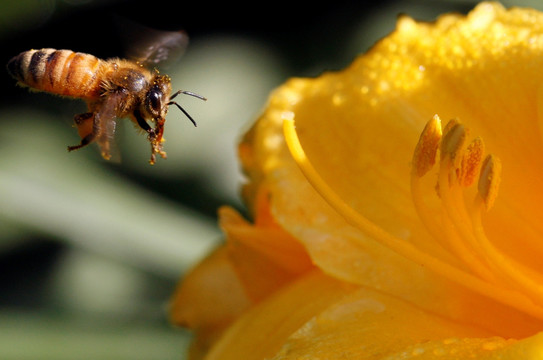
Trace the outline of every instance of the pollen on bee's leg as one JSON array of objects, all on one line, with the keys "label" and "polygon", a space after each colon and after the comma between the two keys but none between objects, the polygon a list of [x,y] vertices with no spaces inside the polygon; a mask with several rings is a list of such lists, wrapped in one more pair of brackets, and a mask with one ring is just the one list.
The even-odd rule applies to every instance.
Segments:
[{"label": "pollen on bee's leg", "polygon": [[94,121],[94,113],[90,112],[85,113],[81,114],[75,116],[74,119],[75,126],[77,127],[78,133],[79,135],[82,139],[86,137],[90,134],[93,133]]},{"label": "pollen on bee's leg", "polygon": [[102,159],[109,160],[111,159],[111,154],[109,152],[103,151],[102,150],[101,155],[104,158]]},{"label": "pollen on bee's leg", "polygon": [[151,146],[151,157],[149,161],[150,165],[154,165],[156,161],[156,154],[158,154],[164,159],[168,158],[167,157],[167,153],[162,149],[162,142],[165,142],[164,138],[163,138],[159,141],[155,140],[157,139],[150,140]]}]

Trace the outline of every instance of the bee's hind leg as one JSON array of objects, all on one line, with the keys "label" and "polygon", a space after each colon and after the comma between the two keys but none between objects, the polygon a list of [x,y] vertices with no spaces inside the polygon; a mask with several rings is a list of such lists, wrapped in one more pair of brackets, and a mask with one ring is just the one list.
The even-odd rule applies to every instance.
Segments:
[{"label": "bee's hind leg", "polygon": [[80,144],[72,146],[68,146],[68,151],[71,151],[79,149],[93,142],[96,136],[94,124],[94,116],[95,114],[91,112],[81,114],[74,116],[74,121],[79,133],[81,140]]}]

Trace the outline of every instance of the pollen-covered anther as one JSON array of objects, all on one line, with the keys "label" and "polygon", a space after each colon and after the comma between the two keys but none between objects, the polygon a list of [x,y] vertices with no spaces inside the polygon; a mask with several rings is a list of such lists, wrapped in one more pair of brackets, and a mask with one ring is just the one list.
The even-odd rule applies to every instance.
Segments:
[{"label": "pollen-covered anther", "polygon": [[440,150],[442,162],[445,158],[451,161],[454,170],[457,170],[457,176],[462,163],[466,144],[466,140],[468,136],[468,129],[457,120],[453,119],[446,125]]},{"label": "pollen-covered anther", "polygon": [[501,178],[501,161],[495,155],[488,155],[484,160],[482,164],[478,184],[478,192],[484,202],[487,212],[492,206],[497,196],[499,185]]},{"label": "pollen-covered anther", "polygon": [[461,164],[458,175],[458,179],[461,186],[467,187],[472,185],[478,177],[480,168],[484,153],[484,144],[481,137],[476,137],[468,146],[462,158]]},{"label": "pollen-covered anther", "polygon": [[430,121],[429,120],[421,134],[413,155],[413,171],[416,176],[421,177],[425,175],[435,164],[437,152],[442,138],[442,132],[441,121],[438,115],[434,115]]}]

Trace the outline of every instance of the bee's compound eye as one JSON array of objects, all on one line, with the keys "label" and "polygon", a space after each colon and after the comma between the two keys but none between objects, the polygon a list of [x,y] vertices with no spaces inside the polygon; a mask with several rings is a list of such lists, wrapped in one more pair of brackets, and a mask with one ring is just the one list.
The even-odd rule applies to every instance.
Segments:
[{"label": "bee's compound eye", "polygon": [[161,100],[162,96],[160,91],[156,89],[154,89],[149,92],[148,97],[148,103],[152,111],[156,112],[160,112],[161,108]]}]

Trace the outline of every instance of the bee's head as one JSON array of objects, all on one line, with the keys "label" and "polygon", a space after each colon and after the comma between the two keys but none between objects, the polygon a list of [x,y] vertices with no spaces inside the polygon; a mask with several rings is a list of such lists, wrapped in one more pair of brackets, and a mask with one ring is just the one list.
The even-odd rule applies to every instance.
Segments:
[{"label": "bee's head", "polygon": [[141,103],[141,108],[140,112],[144,119],[152,120],[155,124],[155,128],[149,133],[149,138],[152,148],[152,154],[150,162],[152,165],[155,160],[155,153],[159,154],[163,157],[167,156],[162,149],[163,136],[165,119],[169,105],[175,105],[185,114],[192,123],[196,126],[196,122],[178,103],[172,100],[179,94],[184,94],[196,97],[203,100],[208,100],[197,94],[191,92],[179,90],[171,96],[171,81],[169,76],[156,74],[150,87]]},{"label": "bee's head", "polygon": [[145,96],[143,104],[143,113],[145,118],[151,119],[158,123],[165,120],[166,114],[170,105],[174,105],[178,107],[196,127],[196,123],[194,120],[178,103],[172,100],[179,94],[184,94],[196,97],[205,101],[206,98],[192,92],[180,90],[171,95],[171,81],[169,76],[165,75],[156,75],[153,82]]},{"label": "bee's head", "polygon": [[149,120],[158,121],[165,118],[168,108],[171,91],[171,81],[168,75],[156,75],[143,100],[141,112],[144,118]]}]

